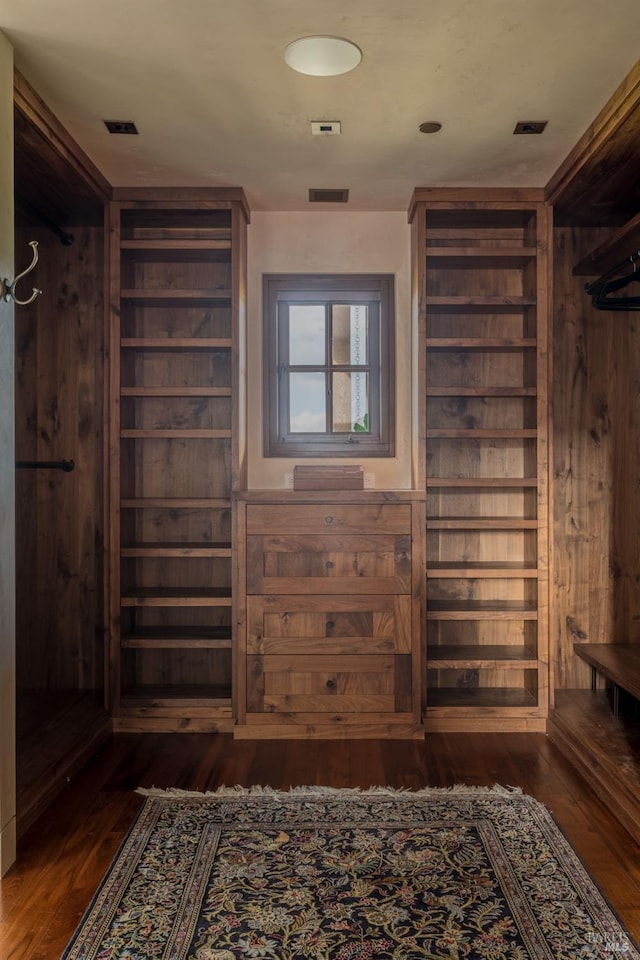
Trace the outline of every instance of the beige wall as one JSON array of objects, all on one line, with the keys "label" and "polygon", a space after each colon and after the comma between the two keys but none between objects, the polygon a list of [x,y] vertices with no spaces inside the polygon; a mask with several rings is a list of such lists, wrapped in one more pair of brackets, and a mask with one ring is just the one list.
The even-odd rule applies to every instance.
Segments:
[{"label": "beige wall", "polygon": [[[362,462],[366,474],[373,475],[375,488],[408,489],[411,485],[411,397],[412,343],[410,285],[410,231],[405,212],[379,212],[351,213],[339,211],[312,211],[308,212],[253,212],[249,233],[248,258],[249,287],[247,357],[248,389],[247,403],[248,425],[248,485],[250,489],[285,487],[285,475],[292,472],[296,459],[266,458],[262,457],[262,276],[268,273],[385,273],[395,275],[396,313],[396,456],[392,458],[340,458],[341,463]],[[335,460],[304,458],[303,463],[331,463]]]},{"label": "beige wall", "polygon": [[[14,432],[14,307],[0,300],[0,876],[7,870],[15,858],[16,841],[15,776],[15,503]],[[14,267],[13,154],[13,50],[4,36],[0,33],[0,277],[12,279]]]}]

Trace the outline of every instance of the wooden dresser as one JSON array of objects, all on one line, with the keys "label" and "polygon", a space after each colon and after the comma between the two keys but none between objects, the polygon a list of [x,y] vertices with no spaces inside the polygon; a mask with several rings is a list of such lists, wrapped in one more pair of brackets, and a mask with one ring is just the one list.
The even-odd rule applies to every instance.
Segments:
[{"label": "wooden dresser", "polygon": [[407,494],[361,492],[325,494],[275,492],[246,495],[238,504],[238,543],[244,545],[245,556],[239,558],[237,692],[237,737],[422,737],[421,715],[420,624],[423,577],[420,569],[422,504]]}]

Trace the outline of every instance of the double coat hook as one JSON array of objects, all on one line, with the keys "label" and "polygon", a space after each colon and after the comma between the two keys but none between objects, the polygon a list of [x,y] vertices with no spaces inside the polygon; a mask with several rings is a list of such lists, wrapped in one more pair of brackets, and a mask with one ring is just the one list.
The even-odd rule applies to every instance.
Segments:
[{"label": "double coat hook", "polygon": [[28,299],[24,300],[18,299],[15,291],[17,283],[31,272],[35,267],[38,262],[38,241],[29,241],[29,245],[32,249],[33,255],[32,261],[26,269],[17,275],[12,282],[6,279],[0,280],[0,298],[6,302],[9,296],[13,299],[14,303],[20,305],[28,305],[34,301],[38,295],[42,294],[41,290],[35,287],[32,288],[32,294]]}]

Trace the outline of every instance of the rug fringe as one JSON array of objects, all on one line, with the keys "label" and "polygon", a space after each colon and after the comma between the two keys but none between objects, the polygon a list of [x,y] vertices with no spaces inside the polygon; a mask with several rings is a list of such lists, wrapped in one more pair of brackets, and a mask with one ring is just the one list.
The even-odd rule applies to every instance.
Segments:
[{"label": "rug fringe", "polygon": [[391,796],[422,797],[445,795],[469,796],[488,795],[507,797],[523,796],[521,787],[496,784],[492,786],[471,786],[459,784],[449,787],[427,787],[416,790],[376,786],[372,786],[366,789],[358,788],[338,788],[312,785],[292,787],[283,791],[268,786],[256,785],[247,788],[239,785],[233,786],[222,786],[212,791],[195,791],[176,788],[138,787],[135,792],[143,796],[161,799],[216,798],[241,795],[274,796],[329,796],[333,797],[344,796],[378,797]]}]

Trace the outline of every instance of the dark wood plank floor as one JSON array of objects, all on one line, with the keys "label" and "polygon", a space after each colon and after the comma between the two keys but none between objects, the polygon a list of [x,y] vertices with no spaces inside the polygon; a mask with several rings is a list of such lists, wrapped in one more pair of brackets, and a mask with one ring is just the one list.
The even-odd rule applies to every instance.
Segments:
[{"label": "dark wood plank floor", "polygon": [[516,785],[545,803],[633,937],[640,942],[640,848],[607,812],[586,784],[569,767],[546,736],[535,734],[430,735],[426,741],[356,741],[334,742],[235,741],[228,735],[116,735],[76,777],[21,841],[18,862],[0,885],[0,957],[4,960],[58,960],[142,800],[134,791],[137,786],[179,787],[206,791],[221,785],[267,785],[281,789],[304,784],[363,787],[383,785],[416,789],[427,785]]}]

